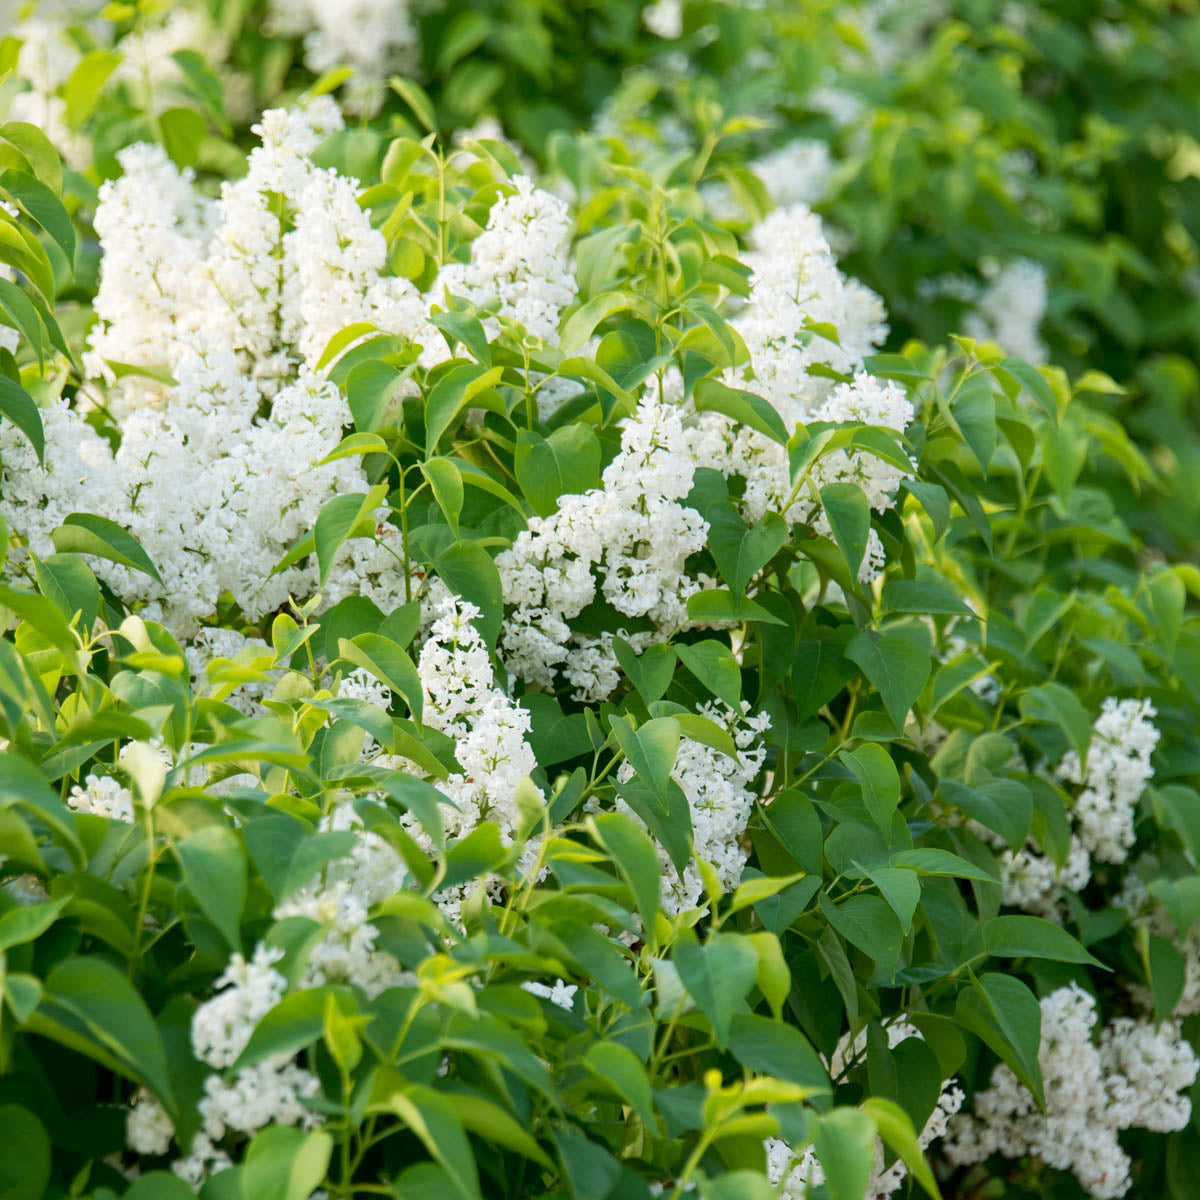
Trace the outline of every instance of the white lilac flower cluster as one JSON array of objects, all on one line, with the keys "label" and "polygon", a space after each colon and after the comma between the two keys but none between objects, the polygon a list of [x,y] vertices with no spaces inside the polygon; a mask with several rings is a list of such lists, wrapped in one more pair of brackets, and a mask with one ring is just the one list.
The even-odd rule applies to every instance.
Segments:
[{"label": "white lilac flower cluster", "polygon": [[[811,1146],[798,1154],[782,1139],[772,1138],[765,1143],[768,1178],[783,1200],[804,1200],[810,1193],[810,1188],[820,1186],[825,1180],[824,1172]],[[943,1081],[940,1094],[933,1110],[918,1134],[918,1141],[923,1150],[945,1135],[952,1119],[962,1106],[964,1094],[953,1078]],[[898,1190],[908,1174],[906,1165],[899,1159],[886,1166],[883,1142],[876,1137],[874,1172],[863,1200],[884,1200]],[[830,1071],[835,1080],[866,1050],[866,1028],[852,1040],[848,1032],[842,1036],[829,1061]],[[909,1038],[924,1040],[920,1030],[907,1021],[897,1021],[885,1028],[890,1050]]]},{"label": "white lilac flower cluster", "polygon": [[[819,218],[801,203],[773,211],[749,233],[750,250],[743,258],[752,271],[752,300],[733,322],[750,353],[750,366],[733,373],[738,386],[750,386],[770,402],[790,428],[807,419],[831,389],[828,377],[810,374],[809,367],[827,368],[848,375],[860,367],[864,357],[881,345],[888,331],[881,299],[858,281],[844,275],[837,265]],[[812,326],[833,326],[838,340],[814,331]]]},{"label": "white lilac flower cluster", "polygon": [[[750,365],[726,374],[731,385],[753,389],[773,405],[789,432],[800,422],[858,422],[904,432],[915,412],[899,386],[870,377],[861,370],[863,359],[882,343],[887,330],[880,298],[839,270],[819,219],[800,203],[773,213],[750,233],[754,250],[745,257],[753,270],[750,303],[733,321],[750,354]],[[811,488],[803,487],[787,508],[793,489],[786,449],[766,436],[708,411],[695,418],[686,434],[695,464],[742,477],[747,483],[740,507],[749,523],[759,520],[767,511],[784,512],[790,521],[807,521],[823,534],[831,533],[827,518],[811,495],[819,487],[842,480],[860,485],[877,513],[893,508],[904,471],[876,456],[862,451],[837,451],[820,460],[810,473]],[[874,578],[882,568],[885,553],[876,532],[872,530],[859,574],[863,582]],[[834,383],[821,370],[853,375],[853,383]]]},{"label": "white lilac flower cluster", "polygon": [[[337,445],[351,417],[343,396],[318,366],[331,337],[356,322],[419,340],[427,367],[449,356],[443,336],[427,322],[442,290],[423,298],[407,280],[384,274],[388,244],[357,203],[357,182],[313,165],[311,155],[323,134],[341,127],[341,114],[326,96],[294,111],[267,111],[256,128],[263,144],[250,153],[246,177],[224,186],[217,202],[199,193],[189,172],[178,170],[158,147],[138,145],[121,152],[124,176],[103,186],[95,223],[104,257],[85,369],[101,384],[91,399],[115,423],[121,441],[115,453],[79,410],[59,399],[45,408],[46,470],[11,423],[0,423],[1,517],[39,555],[53,552],[50,534],[73,511],[96,512],[130,529],[163,576],[162,588],[132,569],[105,563],[98,569],[126,602],[152,601],[144,612],[185,636],[196,631],[227,590],[251,621],[316,588],[316,566],[293,566],[271,577],[273,565],[312,528],[323,505],[335,495],[367,491],[366,476],[353,458],[312,466]],[[485,274],[502,311],[548,335],[570,298],[560,203],[520,180],[515,194],[494,204],[477,266],[446,267],[447,279],[483,289]],[[406,597],[398,534],[380,510],[376,541],[353,540],[342,547],[323,594],[326,605],[352,593],[366,595],[387,612]],[[27,555],[17,552],[7,569],[23,570]]]},{"label": "white lilac flower cluster", "polygon": [[88,774],[83,785],[74,785],[67,797],[68,806],[75,811],[121,821],[130,822],[134,820],[134,800],[131,792],[113,777]]},{"label": "white lilac flower cluster", "polygon": [[[412,983],[412,975],[399,969],[392,955],[374,948],[379,929],[368,920],[367,903],[344,881],[311,883],[276,908],[274,919],[303,918],[315,923],[314,935],[302,972],[292,985],[276,967],[284,951],[259,944],[249,961],[236,952],[214,986],[214,995],[195,1010],[190,1029],[194,1056],[211,1069],[198,1107],[203,1124],[183,1156],[172,1163],[172,1170],[197,1189],[213,1173],[233,1164],[221,1143],[230,1135],[250,1136],[269,1124],[311,1128],[322,1121],[316,1110],[304,1102],[320,1095],[320,1080],[285,1053],[269,1055],[244,1067],[233,1069],[261,1021],[289,991],[333,983],[354,985],[373,997],[389,987]],[[151,1094],[140,1090],[127,1116],[127,1144],[136,1154],[168,1154],[174,1131],[169,1117]]]},{"label": "white lilac flower cluster", "polygon": [[[470,263],[446,265],[440,273],[432,294],[440,299],[443,289],[483,307],[493,301],[498,302],[497,316],[517,321],[531,337],[556,344],[560,313],[577,298],[577,284],[566,257],[571,221],[565,201],[535,186],[531,177],[519,174],[513,178],[514,191],[501,197],[490,211],[487,228],[472,244]],[[495,322],[491,323],[490,337],[495,335]]]},{"label": "white lilac flower cluster", "polygon": [[961,1114],[952,1122],[945,1144],[946,1158],[958,1165],[980,1162],[995,1153],[1011,1158],[1034,1155],[1051,1167],[1072,1171],[1085,1190],[1099,1200],[1123,1196],[1131,1186],[1130,1159],[1117,1141],[1121,1130],[1136,1127],[1164,1133],[1185,1128],[1191,1116],[1191,1102],[1182,1092],[1194,1083],[1200,1063],[1174,1022],[1156,1026],[1122,1016],[1103,1028],[1097,1044],[1091,1034],[1098,1019],[1095,998],[1073,983],[1041,998],[1042,1028],[1039,1062],[1045,1087],[1046,1115],[1039,1114],[1032,1095],[1005,1064],[995,1067],[990,1087],[975,1096],[973,1114]]},{"label": "white lilac flower cluster", "polygon": [[[622,425],[621,451],[602,474],[602,487],[561,497],[557,511],[547,518],[532,518],[513,546],[496,557],[506,605],[513,606],[500,641],[505,667],[527,681],[550,688],[557,667],[581,700],[605,699],[620,681],[612,634],[624,636],[637,651],[667,638],[687,624],[686,598],[706,585],[703,576],[688,574],[686,560],[704,546],[709,526],[699,513],[682,503],[692,488],[695,467],[677,406],[646,401]],[[654,629],[632,632],[620,627],[595,637],[573,631],[568,623],[600,597],[618,613],[614,623],[650,621]]]},{"label": "white lilac flower cluster", "polygon": [[[434,783],[455,805],[442,810],[445,833],[449,838],[460,838],[471,832],[483,819],[495,822],[505,843],[510,844],[522,818],[516,799],[518,786],[536,769],[536,759],[526,740],[530,727],[530,714],[498,687],[487,647],[474,622],[480,616],[477,606],[448,593],[430,604],[434,619],[420,652],[417,669],[424,693],[423,724],[453,739],[458,771]],[[448,918],[457,924],[465,891],[458,887],[440,891],[434,898]],[[433,842],[414,817],[407,814],[403,819],[419,846],[433,853]],[[386,757],[380,763],[421,774],[423,769],[401,758]]]},{"label": "white lilac flower cluster", "polygon": [[1124,863],[1135,840],[1134,829],[1135,807],[1154,771],[1149,761],[1160,737],[1151,719],[1157,714],[1149,701],[1106,699],[1094,724],[1085,766],[1081,766],[1075,751],[1068,751],[1057,769],[1058,778],[1083,787],[1075,802],[1074,813],[1082,846],[1097,860],[1109,863]]},{"label": "white lilac flower cluster", "polygon": [[[1016,851],[1006,848],[1001,851],[1000,862],[1004,903],[1054,918],[1064,891],[1080,891],[1093,874],[1093,862],[1124,864],[1135,841],[1134,825],[1136,805],[1153,774],[1150,758],[1160,737],[1152,721],[1156,711],[1148,701],[1110,699],[1106,698],[1094,724],[1085,767],[1081,768],[1076,752],[1067,751],[1056,770],[1058,780],[1081,787],[1070,810],[1071,828],[1067,858],[1060,868],[1031,841]],[[995,835],[981,831],[999,850],[1002,844]]]},{"label": "white lilac flower cluster", "polygon": [[392,73],[409,74],[418,64],[421,43],[408,0],[270,0],[266,27],[273,33],[287,37],[303,37],[304,65],[317,76],[346,65],[356,72],[344,90],[343,105],[349,112],[371,116],[379,109],[386,93],[385,82]]},{"label": "white lilac flower cluster", "polygon": [[[687,799],[693,831],[693,857],[680,875],[663,846],[656,844],[661,870],[661,898],[664,911],[673,916],[702,906],[706,888],[695,860],[702,859],[712,868],[725,891],[732,891],[740,881],[748,851],[741,839],[751,816],[757,793],[751,787],[761,768],[767,752],[761,739],[771,720],[765,712],[749,716],[749,705],[743,701],[741,713],[718,701],[700,708],[699,713],[729,732],[738,750],[737,759],[687,736],[681,738],[671,776]],[[618,769],[617,780],[623,784],[633,778],[634,770],[627,761]],[[619,797],[616,808],[644,827],[644,821]]]}]

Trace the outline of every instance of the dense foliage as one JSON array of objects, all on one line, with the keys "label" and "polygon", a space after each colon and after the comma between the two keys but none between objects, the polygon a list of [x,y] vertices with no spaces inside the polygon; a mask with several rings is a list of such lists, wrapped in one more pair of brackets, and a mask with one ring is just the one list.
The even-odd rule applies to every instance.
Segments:
[{"label": "dense foliage", "polygon": [[149,1200],[319,1197],[854,1200],[898,1194],[994,1197],[1190,1196],[1200,1144],[1191,1102],[1200,1066],[1200,576],[1195,499],[1178,485],[1197,449],[1192,181],[1196,20],[1189,7],[897,6],[272,1],[268,4],[82,6],[21,19],[0,51],[0,433],[0,1196]]}]

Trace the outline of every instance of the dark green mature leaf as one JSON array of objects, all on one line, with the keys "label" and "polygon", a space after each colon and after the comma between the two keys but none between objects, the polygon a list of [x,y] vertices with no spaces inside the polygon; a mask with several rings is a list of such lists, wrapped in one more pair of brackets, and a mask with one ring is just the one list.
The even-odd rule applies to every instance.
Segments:
[{"label": "dark green mature leaf", "polygon": [[983,882],[996,883],[1000,882],[995,876],[951,852],[935,848],[923,847],[907,851],[899,851],[889,858],[889,866],[909,869],[919,874],[977,879]]},{"label": "dark green mature leaf", "polygon": [[222,934],[234,952],[241,952],[240,920],[247,893],[247,866],[245,854],[237,835],[226,826],[214,824],[190,834],[176,843],[175,849],[180,861],[186,886],[200,908]]},{"label": "dark green mature leaf", "polygon": [[789,434],[776,409],[764,399],[747,391],[733,389],[715,379],[704,379],[697,382],[694,391],[695,410],[718,412],[759,432],[781,445],[787,445]]},{"label": "dark green mature leaf", "polygon": [[1092,733],[1091,719],[1076,695],[1064,685],[1054,682],[1048,682],[1031,689],[1020,698],[1019,705],[1022,715],[1029,719],[1056,725],[1064,732],[1081,765],[1085,764]]},{"label": "dark green mature leaf", "polygon": [[821,911],[834,929],[853,945],[864,952],[886,971],[891,972],[897,962],[904,939],[903,931],[899,920],[887,902],[877,896],[866,894],[853,895],[836,906],[823,893],[817,898]]},{"label": "dark green mature leaf", "polygon": [[143,998],[122,972],[100,956],[69,958],[54,968],[45,979],[41,1004],[28,1022],[29,1028],[109,1065],[144,1083],[158,1098],[169,1113],[175,1114],[176,1106],[160,1032]]},{"label": "dark green mature leaf", "polygon": [[830,484],[820,489],[821,503],[833,533],[834,539],[842,552],[851,579],[857,579],[866,550],[870,528],[870,506],[862,489],[853,483],[843,482]]},{"label": "dark green mature leaf", "polygon": [[52,1150],[49,1136],[41,1120],[26,1107],[16,1104],[0,1105],[0,1126],[3,1130],[3,1139],[10,1150],[0,1156],[0,1194],[7,1200],[42,1200],[50,1180],[52,1165]]},{"label": "dark green mature leaf", "polygon": [[867,743],[852,751],[843,751],[839,756],[859,781],[868,811],[878,827],[886,835],[891,831],[893,816],[898,806],[900,794],[900,779],[892,758],[884,748],[875,743]]},{"label": "dark green mature leaf", "polygon": [[996,448],[997,436],[995,398],[989,377],[986,373],[978,373],[968,377],[959,388],[950,405],[951,411],[965,439],[986,475]]},{"label": "dark green mature leaf", "polygon": [[649,647],[639,655],[635,653],[627,641],[619,636],[613,636],[613,648],[621,667],[647,705],[661,699],[670,685],[676,662],[675,648],[667,644],[661,643]]},{"label": "dark green mature leaf", "polygon": [[1085,950],[1076,939],[1059,926],[1038,917],[1026,915],[1005,915],[992,918],[982,925],[983,944],[992,956],[1013,958],[1022,957],[1048,958],[1056,961],[1084,963],[1105,969],[1104,965]]},{"label": "dark green mature leaf", "polygon": [[414,719],[420,724],[423,711],[423,688],[415,666],[406,651],[395,641],[374,633],[362,633],[349,640],[339,638],[338,653],[342,658],[367,671],[394,692],[406,700]]},{"label": "dark green mature leaf", "polygon": [[4,374],[0,373],[0,415],[8,419],[21,430],[35,450],[39,463],[43,462],[45,440],[44,431],[39,409],[27,392],[18,384]]},{"label": "dark green mature leaf", "polygon": [[653,719],[637,728],[629,717],[618,716],[613,718],[611,725],[613,733],[622,751],[639,778],[662,804],[666,806],[668,783],[679,745],[680,729],[678,722],[670,717]]},{"label": "dark green mature leaf", "polygon": [[650,930],[659,907],[661,883],[661,869],[654,844],[648,835],[628,817],[620,813],[605,813],[596,816],[593,821],[597,837],[632,890],[645,928]]},{"label": "dark green mature leaf", "polygon": [[1019,1079],[1033,1094],[1039,1106],[1044,1109],[1044,1092],[1038,1057],[1041,1038],[1041,1011],[1036,996],[1015,976],[988,973],[972,981],[972,988],[959,993],[955,1015],[957,1021],[978,1036],[1010,1066]]},{"label": "dark green mature leaf", "polygon": [[516,477],[524,495],[538,516],[547,516],[557,509],[559,499],[563,494],[581,493],[598,485],[600,477],[600,444],[590,426],[583,424],[570,424],[556,430],[546,438],[526,429],[519,430],[515,460]]},{"label": "dark green mature leaf", "polygon": [[752,1013],[736,1013],[731,1019],[729,1051],[745,1068],[824,1093],[831,1089],[828,1072],[809,1040],[795,1027],[784,1022]]},{"label": "dark green mature leaf", "polygon": [[787,523],[775,513],[767,512],[753,528],[747,529],[737,509],[726,500],[710,506],[705,515],[709,522],[709,541],[717,566],[735,598],[743,596],[752,577],[768,563],[788,540]]},{"label": "dark green mature leaf", "polygon": [[942,796],[951,804],[1001,836],[1015,851],[1023,845],[1032,825],[1033,803],[1029,790],[1016,781],[999,779],[988,780],[973,788],[953,780],[943,779],[938,783]]},{"label": "dark green mature leaf", "polygon": [[928,649],[908,633],[888,632],[881,635],[863,630],[846,645],[845,656],[858,665],[880,694],[886,709],[897,729],[903,729],[909,711],[923,690],[931,671],[931,662]]},{"label": "dark green mature leaf", "polygon": [[675,646],[675,651],[683,664],[710,692],[736,712],[740,711],[741,699],[741,670],[729,647],[718,641],[710,639],[691,644],[680,643]]},{"label": "dark green mature leaf", "polygon": [[121,526],[105,518],[85,513],[72,513],[64,519],[63,524],[51,534],[55,548],[60,551],[94,555],[144,573],[161,585],[162,579],[154,565],[136,538]]},{"label": "dark green mature leaf", "polygon": [[681,981],[700,1010],[710,1020],[718,1046],[728,1046],[732,1021],[757,977],[758,955],[748,940],[736,934],[716,934],[703,946],[693,935],[685,934],[676,944],[672,953],[672,959]]},{"label": "dark green mature leaf", "polygon": [[476,606],[481,612],[475,623],[488,645],[494,645],[499,636],[503,619],[503,596],[499,573],[492,558],[484,548],[475,543],[462,542],[451,546],[439,552],[433,559],[434,569],[450,590]]}]

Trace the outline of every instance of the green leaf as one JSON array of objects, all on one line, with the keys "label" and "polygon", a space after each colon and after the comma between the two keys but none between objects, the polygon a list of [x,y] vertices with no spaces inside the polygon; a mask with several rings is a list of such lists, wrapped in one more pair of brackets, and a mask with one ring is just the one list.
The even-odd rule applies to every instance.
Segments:
[{"label": "green leaf", "polygon": [[463,410],[478,396],[494,386],[502,377],[503,367],[486,368],[471,361],[452,367],[441,375],[430,390],[425,400],[426,458],[433,457],[440,439]]},{"label": "green leaf", "polygon": [[862,1103],[862,1110],[872,1118],[879,1135],[888,1146],[897,1153],[917,1181],[934,1200],[940,1200],[940,1193],[909,1116],[900,1106],[883,1097],[871,1096]]},{"label": "green leaf", "polygon": [[863,630],[846,645],[845,656],[858,665],[880,694],[887,711],[897,729],[904,728],[909,711],[921,693],[930,675],[931,661],[928,649],[921,646],[915,638],[896,632],[889,632],[882,635]]},{"label": "green leaf", "polygon": [[436,132],[436,118],[433,104],[427,93],[413,80],[394,76],[389,79],[389,85],[409,107],[427,133]]},{"label": "green leaf", "polygon": [[3,1141],[10,1149],[0,1156],[0,1195],[7,1200],[42,1200],[50,1181],[52,1165],[52,1149],[49,1136],[40,1119],[28,1109],[18,1104],[0,1104],[0,1127],[3,1131]]},{"label": "green leaf", "polygon": [[939,790],[946,801],[1001,836],[1015,851],[1022,847],[1032,827],[1033,811],[1032,797],[1027,788],[1015,781],[1002,779],[990,779],[973,788],[946,778],[939,782]]},{"label": "green leaf", "polygon": [[652,840],[633,820],[621,813],[601,813],[593,818],[593,826],[598,840],[632,890],[645,930],[653,930],[655,916],[659,909],[661,882],[661,866]]},{"label": "green leaf", "polygon": [[822,892],[818,898],[819,907],[833,928],[852,944],[872,958],[882,969],[890,973],[895,967],[904,939],[900,922],[888,903],[876,896],[867,894],[853,895],[836,906]]},{"label": "green leaf", "polygon": [[618,291],[609,291],[593,297],[573,312],[562,328],[559,346],[564,355],[573,355],[586,344],[599,324],[614,313],[628,309],[630,305],[629,297]]},{"label": "green leaf", "polygon": [[871,1116],[857,1109],[839,1107],[821,1117],[812,1141],[826,1179],[825,1187],[831,1200],[861,1200],[874,1174],[876,1128]]},{"label": "green leaf", "polygon": [[748,530],[737,509],[728,501],[722,501],[710,506],[705,515],[709,523],[709,543],[718,567],[733,596],[739,599],[745,595],[749,582],[758,571],[768,563],[788,540],[787,522],[769,510],[753,528]]},{"label": "green leaf", "polygon": [[736,599],[728,589],[712,589],[694,593],[688,597],[687,612],[690,619],[702,623],[708,623],[727,620],[752,622],[781,626],[785,623],[760,604],[740,594]]},{"label": "green leaf", "polygon": [[680,643],[675,646],[675,651],[683,664],[710,692],[735,712],[741,712],[741,669],[728,646],[713,639],[709,639],[697,643],[689,644]]},{"label": "green leaf", "polygon": [[36,940],[57,920],[63,909],[72,900],[70,895],[49,902],[18,906],[0,915],[0,952]]},{"label": "green leaf", "polygon": [[1029,719],[1056,725],[1063,731],[1078,757],[1081,768],[1086,764],[1087,754],[1092,734],[1092,724],[1088,714],[1073,691],[1059,683],[1047,682],[1026,692],[1019,700],[1019,708],[1022,715]]},{"label": "green leaf", "polygon": [[891,867],[877,867],[867,869],[867,876],[877,887],[899,919],[905,936],[911,931],[913,918],[921,897],[921,885],[918,878],[913,872]]},{"label": "green leaf", "polygon": [[576,423],[560,427],[546,439],[527,429],[519,430],[515,458],[515,473],[523,493],[536,514],[543,517],[555,512],[561,495],[583,493],[599,484],[601,455],[599,440],[589,425]]},{"label": "green leaf", "polygon": [[697,1006],[711,1023],[718,1046],[723,1049],[728,1045],[732,1020],[757,977],[758,955],[747,939],[736,934],[719,933],[702,946],[692,933],[681,935],[673,950],[672,959],[680,979]]},{"label": "green leaf", "polygon": [[978,880],[990,883],[1000,883],[995,876],[951,852],[935,848],[923,847],[893,854],[889,860],[889,866],[911,870],[917,873],[938,876],[948,876]]},{"label": "green leaf", "polygon": [[495,563],[483,547],[473,542],[463,542],[451,546],[435,555],[432,564],[438,575],[452,592],[473,604],[481,611],[475,623],[484,639],[489,645],[494,645],[499,635],[503,618],[503,599],[501,581]]},{"label": "green leaf", "polygon": [[729,1051],[743,1066],[753,1071],[813,1089],[815,1094],[828,1093],[831,1089],[828,1072],[809,1040],[793,1025],[768,1017],[750,1013],[736,1013],[731,1020]]},{"label": "green leaf", "polygon": [[23,122],[8,122],[0,125],[0,141],[6,141],[24,157],[32,169],[35,176],[55,194],[60,195],[62,191],[62,178],[60,158],[53,145],[42,131],[35,125]]},{"label": "green leaf", "polygon": [[351,1015],[357,1010],[353,995],[347,988],[326,986],[304,989],[287,994],[259,1020],[248,1042],[233,1065],[237,1071],[276,1055],[291,1057],[321,1039],[324,1027],[326,1007],[330,999],[334,999],[345,1014]]},{"label": "green leaf", "polygon": [[111,520],[88,513],[72,513],[65,518],[61,526],[52,533],[52,541],[58,551],[94,555],[145,574],[161,585],[163,581],[154,565],[136,538],[121,526]]},{"label": "green leaf", "polygon": [[58,607],[69,622],[79,615],[81,629],[88,633],[96,622],[100,606],[100,590],[94,575],[83,560],[74,554],[54,554],[42,559],[34,558],[39,590]]},{"label": "green leaf", "polygon": [[103,1063],[113,1063],[123,1073],[144,1083],[157,1096],[170,1115],[177,1112],[161,1035],[145,1001],[123,973],[105,959],[93,956],[69,958],[55,967],[45,979],[41,1003],[27,1025],[31,1031],[52,1038]]},{"label": "green leaf", "polygon": [[241,952],[240,920],[247,893],[247,867],[245,855],[238,837],[225,825],[211,825],[190,834],[174,844],[180,861],[184,883],[201,910],[222,934],[234,952]]},{"label": "green leaf", "polygon": [[39,367],[44,373],[45,344],[43,325],[36,306],[27,294],[10,279],[0,279],[0,309],[6,312],[14,327],[20,332],[33,348],[38,357]]},{"label": "green leaf", "polygon": [[481,1196],[474,1154],[453,1105],[452,1098],[441,1095],[429,1087],[415,1084],[392,1094],[388,1101],[389,1105],[420,1140],[428,1152],[448,1173],[461,1200],[480,1200]]},{"label": "green leaf", "polygon": [[988,374],[981,372],[970,376],[963,381],[950,405],[951,412],[965,440],[978,461],[985,475],[995,452],[997,440],[997,431],[995,409],[995,397]]},{"label": "green leaf", "polygon": [[167,1171],[152,1171],[139,1176],[124,1195],[124,1200],[194,1200],[195,1193],[191,1186],[179,1176]]},{"label": "green leaf", "polygon": [[0,415],[8,419],[23,433],[35,450],[39,463],[43,463],[45,438],[39,409],[27,392],[17,383],[4,374],[0,372]]},{"label": "green leaf", "polygon": [[993,917],[982,925],[983,945],[992,956],[1012,958],[1027,957],[1046,958],[1061,962],[1082,963],[1106,969],[1104,965],[1087,952],[1079,942],[1061,927],[1038,917],[1026,915],[1005,915]]},{"label": "green leaf", "polygon": [[622,715],[612,717],[611,728],[621,750],[639,778],[665,806],[667,802],[667,786],[679,747],[680,729],[678,722],[672,718],[653,719],[636,728],[631,718]]},{"label": "green leaf", "polygon": [[648,1131],[655,1132],[659,1123],[654,1107],[652,1091],[646,1069],[638,1058],[628,1047],[612,1041],[596,1041],[589,1047],[582,1060],[584,1066],[595,1075],[609,1084],[634,1110]]},{"label": "green leaf", "polygon": [[870,527],[870,506],[862,489],[852,482],[831,483],[820,489],[821,502],[836,542],[842,553],[852,580],[857,580],[868,542]]},{"label": "green leaf", "polygon": [[188,107],[177,106],[169,108],[160,114],[158,119],[162,135],[162,144],[172,161],[181,168],[187,168],[195,165],[198,159],[200,146],[208,133],[208,122],[202,114]]},{"label": "green leaf", "polygon": [[480,1096],[455,1089],[451,1098],[456,1113],[466,1130],[484,1139],[512,1150],[539,1163],[548,1170],[554,1170],[553,1163],[527,1130],[503,1109]]},{"label": "green leaf", "polygon": [[334,497],[325,504],[317,518],[313,529],[314,547],[318,559],[320,586],[325,587],[337,553],[348,539],[361,536],[374,536],[376,510],[387,497],[387,484],[378,484],[367,493],[348,493]]},{"label": "green leaf", "polygon": [[96,48],[84,56],[76,66],[68,80],[65,88],[66,118],[68,126],[72,129],[78,129],[94,110],[100,98],[100,93],[104,83],[121,62],[121,56],[115,52]]},{"label": "green leaf", "polygon": [[919,580],[890,580],[883,585],[882,598],[886,607],[894,611],[907,613],[971,615],[971,611],[958,596],[949,590],[936,584]]},{"label": "green leaf", "polygon": [[1037,368],[1021,360],[1009,357],[1003,360],[996,370],[1005,372],[1020,384],[1051,419],[1058,422],[1058,403],[1049,385]]},{"label": "green leaf", "polygon": [[660,700],[670,686],[676,663],[675,649],[664,642],[650,646],[638,656],[626,640],[614,635],[613,648],[621,668],[633,684],[644,702],[648,705]]},{"label": "green leaf", "polygon": [[1045,1106],[1042,1078],[1038,1059],[1041,1037],[1041,1009],[1035,996],[1020,980],[1011,975],[990,973],[972,980],[972,987],[959,993],[954,1019],[977,1035],[1007,1063],[1019,1079],[1033,1094],[1040,1108]]},{"label": "green leaf", "polygon": [[36,179],[20,171],[7,170],[0,174],[0,188],[34,221],[49,235],[62,251],[68,265],[73,271],[76,245],[75,231],[69,215],[55,192]]},{"label": "green leaf", "polygon": [[241,1178],[241,1194],[244,1200],[306,1200],[325,1180],[333,1149],[333,1137],[321,1129],[308,1133],[293,1127],[274,1125],[261,1130],[251,1142],[246,1152]]},{"label": "green leaf", "polygon": [[338,643],[338,652],[341,658],[365,670],[395,693],[405,699],[415,720],[420,723],[423,712],[423,688],[416,668],[407,652],[393,640],[374,633],[362,633],[349,640],[341,638]]},{"label": "green leaf", "polygon": [[710,411],[718,412],[755,430],[781,445],[787,445],[789,434],[776,409],[766,400],[749,392],[731,388],[715,379],[704,379],[697,382],[694,389],[694,402],[697,412]]},{"label": "green leaf", "polygon": [[899,776],[890,754],[877,743],[867,743],[852,751],[843,751],[839,756],[855,775],[862,787],[863,797],[868,811],[878,827],[886,836],[891,832],[893,817],[899,804],[900,792]]},{"label": "green leaf", "polygon": [[459,536],[459,519],[464,501],[464,484],[458,469],[451,460],[439,456],[422,463],[421,468],[433,491],[435,498],[456,538]]}]

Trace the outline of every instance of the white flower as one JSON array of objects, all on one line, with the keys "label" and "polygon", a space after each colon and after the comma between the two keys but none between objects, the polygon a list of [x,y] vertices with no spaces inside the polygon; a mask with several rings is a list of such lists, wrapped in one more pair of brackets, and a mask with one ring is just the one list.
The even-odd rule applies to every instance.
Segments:
[{"label": "white flower", "polygon": [[1039,1113],[1032,1097],[1006,1065],[996,1066],[989,1088],[975,1095],[973,1115],[961,1114],[951,1125],[945,1151],[953,1164],[980,1162],[995,1152],[1011,1158],[1034,1154],[1056,1168],[1073,1171],[1083,1188],[1099,1200],[1123,1196],[1130,1186],[1130,1161],[1116,1139],[1121,1130],[1137,1126],[1162,1132],[1184,1128],[1191,1117],[1190,1099],[1180,1094],[1194,1082],[1200,1063],[1175,1024],[1154,1025],[1120,1017],[1102,1031],[1098,1047],[1090,1034],[1097,1020],[1095,999],[1074,983],[1041,998],[1042,1028],[1039,1062],[1045,1087],[1046,1116]]},{"label": "white flower", "polygon": [[68,806],[77,811],[105,817],[110,819],[130,822],[134,820],[134,803],[132,793],[111,776],[98,776],[89,773],[83,786],[74,785],[67,797]]}]

